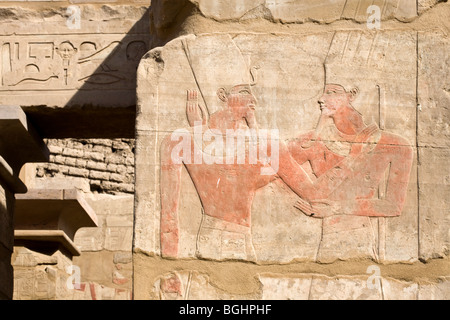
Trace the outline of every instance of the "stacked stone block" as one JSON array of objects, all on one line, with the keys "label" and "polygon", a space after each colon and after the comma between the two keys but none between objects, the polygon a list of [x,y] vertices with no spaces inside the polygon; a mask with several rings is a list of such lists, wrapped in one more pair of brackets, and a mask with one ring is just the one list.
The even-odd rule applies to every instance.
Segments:
[{"label": "stacked stone block", "polygon": [[134,192],[134,140],[130,139],[117,139],[113,140],[101,139],[87,140],[65,139],[50,139],[46,141],[51,154],[50,157],[50,163],[38,165],[36,175],[40,178],[60,176],[76,177],[84,179],[89,183],[92,192],[114,194],[126,193],[130,194]]}]

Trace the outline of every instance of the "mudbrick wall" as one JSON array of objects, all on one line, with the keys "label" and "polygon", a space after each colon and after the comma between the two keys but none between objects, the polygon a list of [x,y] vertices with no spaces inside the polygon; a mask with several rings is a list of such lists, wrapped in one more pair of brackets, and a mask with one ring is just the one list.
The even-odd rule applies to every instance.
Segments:
[{"label": "mudbrick wall", "polygon": [[36,169],[36,176],[40,178],[60,176],[81,178],[87,180],[91,192],[114,194],[126,193],[130,194],[134,193],[134,139],[117,139],[113,140],[103,139],[94,139],[90,140],[82,139],[47,139],[46,142],[50,152],[50,159],[49,163],[39,165]]}]

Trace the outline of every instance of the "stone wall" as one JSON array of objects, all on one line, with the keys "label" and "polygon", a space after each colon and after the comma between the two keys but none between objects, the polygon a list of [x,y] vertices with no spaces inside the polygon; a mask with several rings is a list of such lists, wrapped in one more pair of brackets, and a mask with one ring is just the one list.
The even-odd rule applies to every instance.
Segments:
[{"label": "stone wall", "polygon": [[[96,214],[99,227],[82,228],[75,234],[74,243],[81,252],[80,256],[73,257],[64,250],[50,250],[50,245],[42,247],[19,243],[15,246],[12,261],[14,269],[14,300],[127,300],[131,299],[132,275],[132,263],[131,265],[134,177],[134,139],[89,139],[45,139],[50,153],[49,162],[30,165],[26,167],[27,184],[29,188],[48,189],[58,189],[75,188],[83,192],[87,202]],[[73,284],[72,288],[68,283]]]},{"label": "stone wall", "polygon": [[[49,162],[30,165],[26,169],[27,183],[28,187],[41,189],[76,188],[83,191],[87,202],[93,209],[98,219],[98,227],[90,228],[81,228],[75,235],[74,243],[81,252],[81,256],[71,257],[60,250],[53,252],[27,246],[16,246],[12,261],[15,273],[14,282],[14,300],[21,300],[127,300],[131,299],[132,272],[131,259],[134,180],[134,139],[44,139],[50,152]],[[68,283],[75,283],[75,287],[68,287]],[[79,278],[68,278],[76,274]]]},{"label": "stone wall", "polygon": [[[40,136],[46,138],[51,157],[50,162],[26,166],[22,171],[22,178],[27,181],[27,188],[50,189],[77,188],[83,192],[98,213],[100,227],[80,231],[75,244],[86,251],[86,257],[76,262],[82,269],[82,286],[77,290],[68,292],[65,283],[68,277],[65,267],[75,261],[58,250],[52,252],[20,245],[15,248],[12,263],[16,271],[14,299],[130,299],[131,282],[129,273],[130,263],[123,255],[130,254],[133,204],[130,200],[134,191],[134,139],[136,70],[141,57],[149,48],[149,0],[117,1],[13,1],[0,1],[0,19],[2,26],[0,33],[0,105],[20,105]],[[99,279],[97,269],[83,265],[97,266],[96,259],[101,259],[110,271]],[[9,270],[11,279],[12,266],[2,269],[2,274]],[[9,217],[1,227],[11,226]],[[7,289],[12,296],[12,278]],[[12,216],[12,207],[8,201],[8,214]],[[8,229],[8,235],[12,237],[13,230]]]},{"label": "stone wall", "polygon": [[0,65],[0,103],[6,105],[20,105],[35,124],[36,128],[42,137],[61,138],[134,138],[136,69],[141,57],[149,48],[149,23],[148,8],[151,0],[128,1],[0,1],[0,20],[3,27],[0,31],[1,60]]},{"label": "stone wall", "polygon": [[15,211],[15,195],[25,193],[27,189],[24,183],[19,177],[21,169],[26,162],[42,162],[48,160],[48,150],[42,140],[36,133],[35,129],[19,106],[2,106],[0,108],[0,299],[11,299],[13,295],[13,269],[11,265],[11,256],[13,252],[14,241]]},{"label": "stone wall", "polygon": [[[449,95],[449,2],[436,0],[216,0],[50,1],[22,1],[0,0],[0,105],[20,104],[50,149],[50,163],[27,167],[28,188],[78,188],[98,216],[98,227],[79,230],[74,240],[82,255],[72,258],[64,250],[16,245],[13,253],[14,299],[450,299],[449,247]],[[13,291],[9,258],[12,252],[12,193],[0,193],[0,277],[8,280],[0,289],[0,298],[10,298]],[[244,150],[223,150],[218,142],[226,129],[254,130],[262,136],[258,143],[268,155],[250,164],[251,136],[244,136]],[[225,163],[226,155],[235,159],[243,154],[248,163]],[[210,160],[196,163],[197,155]]]},{"label": "stone wall", "polygon": [[[100,222],[98,228],[85,228],[80,230],[75,238],[75,242],[82,252],[81,256],[74,258],[73,264],[80,267],[82,283],[90,286],[89,291],[92,299],[103,300],[109,299],[124,300],[132,299],[132,252],[133,222],[133,203],[134,197],[131,195],[97,195],[88,200],[91,205],[96,211]],[[94,285],[95,289],[91,289]]]},{"label": "stone wall", "polygon": [[[138,70],[136,140],[136,173],[134,241],[134,297],[138,299],[256,299],[432,299],[449,298],[448,176],[448,72],[448,40],[450,4],[440,1],[176,1],[151,1],[152,50],[143,57]],[[261,162],[251,163],[251,143],[241,149],[224,149],[225,130],[245,130],[272,130],[272,138],[258,140],[260,146],[279,146],[279,157],[257,159]],[[263,174],[259,170],[271,168],[275,174]],[[240,153],[244,155],[244,162],[235,163]],[[371,15],[380,13],[375,21]]]},{"label": "stone wall", "polygon": [[130,194],[134,193],[134,140],[130,139],[118,139],[114,140],[102,139],[83,140],[69,139],[50,139],[46,141],[50,152],[50,163],[38,165],[36,173],[37,177],[42,179],[49,178],[76,177],[86,181],[91,192],[115,194],[126,193]]},{"label": "stone wall", "polygon": [[11,261],[14,268],[14,300],[130,300],[132,296],[131,292],[132,282],[131,248],[132,236],[133,196],[125,195],[100,195],[86,194],[87,203],[94,209],[98,219],[98,227],[92,228],[81,228],[75,235],[74,243],[81,252],[80,256],[73,257],[61,248],[54,250],[52,245],[22,244],[18,242],[15,246]]}]

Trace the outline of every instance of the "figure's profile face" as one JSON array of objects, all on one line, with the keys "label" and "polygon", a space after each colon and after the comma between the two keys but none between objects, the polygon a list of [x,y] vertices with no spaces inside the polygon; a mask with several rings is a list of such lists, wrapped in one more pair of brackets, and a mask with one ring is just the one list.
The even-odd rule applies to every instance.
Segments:
[{"label": "figure's profile face", "polygon": [[250,86],[246,85],[239,85],[232,88],[229,93],[227,102],[228,106],[233,112],[237,118],[247,118],[248,114],[254,112],[257,102],[256,98],[252,93]]},{"label": "figure's profile face", "polygon": [[319,100],[320,108],[323,115],[333,116],[338,110],[345,106],[349,105],[351,101],[351,94],[347,93],[345,89],[342,86],[333,84],[326,84],[323,94]]},{"label": "figure's profile face", "polygon": [[69,59],[73,56],[75,52],[75,48],[69,43],[68,42],[64,42],[59,46],[58,51],[59,55],[64,59]]}]

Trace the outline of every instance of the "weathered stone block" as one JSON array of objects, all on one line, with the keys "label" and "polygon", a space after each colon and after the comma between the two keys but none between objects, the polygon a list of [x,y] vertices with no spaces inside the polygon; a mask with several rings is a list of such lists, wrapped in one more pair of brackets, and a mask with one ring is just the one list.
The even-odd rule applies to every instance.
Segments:
[{"label": "weathered stone block", "polygon": [[124,176],[120,174],[112,173],[109,179],[112,181],[117,182],[121,183],[119,182],[124,182],[125,180]]},{"label": "weathered stone block", "polygon": [[450,235],[449,231],[450,227],[450,200],[448,196],[450,193],[450,149],[432,148],[428,148],[424,147],[419,149],[419,157],[420,161],[419,172],[419,205],[420,219],[419,223],[420,239],[419,247],[420,249],[420,258],[427,260],[433,258],[440,258],[448,256],[450,252]]},{"label": "weathered stone block", "polygon": [[102,171],[106,171],[107,170],[107,166],[106,163],[102,162],[91,161],[87,161],[86,168],[91,169]]},{"label": "weathered stone block", "polygon": [[85,151],[83,155],[86,158],[91,160],[100,161],[104,161],[105,157],[106,156],[102,153],[97,152],[93,152]]},{"label": "weathered stone block", "polygon": [[65,159],[64,164],[68,166],[73,166],[73,167],[77,166],[77,159],[68,157],[66,158]]},{"label": "weathered stone block", "polygon": [[99,180],[109,180],[110,176],[110,173],[106,172],[90,170],[89,173],[89,178]]},{"label": "weathered stone block", "polygon": [[450,279],[447,277],[442,277],[438,284],[433,284],[421,285],[419,289],[418,300],[448,300],[450,293]]},{"label": "weathered stone block", "polygon": [[73,167],[69,167],[68,174],[76,177],[80,177],[87,178],[89,175],[90,171],[86,169]]},{"label": "weathered stone block", "polygon": [[132,227],[133,223],[132,219],[130,219],[130,216],[122,215],[112,215],[106,217],[106,226],[109,227]]},{"label": "weathered stone block", "polygon": [[[381,1],[363,0],[326,0],[322,1],[306,0],[297,0],[293,1],[281,0],[260,0],[256,1],[244,0],[220,1],[197,0],[190,0],[197,5],[202,14],[210,18],[221,20],[243,20],[247,18],[262,17],[288,23],[302,23],[312,21],[324,22],[328,23],[342,19],[353,19],[357,21],[366,21],[369,15],[372,11],[367,12],[370,6],[375,5],[379,6],[381,20],[395,19],[407,21],[412,19],[417,16],[416,0],[404,0],[400,1],[388,0]],[[434,3],[422,4],[421,7],[432,6],[437,1],[429,1]]]},{"label": "weathered stone block", "polygon": [[[101,251],[104,247],[104,232],[102,228],[101,230],[102,224],[97,228],[83,228],[78,231],[74,238],[74,242],[79,248],[82,252],[91,251]],[[101,221],[103,220],[98,220]]]},{"label": "weathered stone block", "polygon": [[61,154],[63,152],[63,148],[60,146],[52,145],[48,145],[49,150],[51,154]]},{"label": "weathered stone block", "polygon": [[65,156],[77,158],[82,158],[83,156],[83,151],[78,149],[64,148],[62,154],[62,156]]},{"label": "weathered stone block", "polygon": [[124,264],[131,263],[132,261],[132,253],[130,252],[118,252],[120,253],[115,253],[114,256],[113,262],[116,264]]},{"label": "weathered stone block", "polygon": [[439,32],[418,32],[418,57],[419,61],[418,70],[418,140],[419,146],[450,147],[450,112],[449,107],[450,91],[448,84],[450,81],[450,76],[447,71],[450,67],[449,52],[450,54],[450,40]]},{"label": "weathered stone block", "polygon": [[310,296],[311,287],[312,283],[312,276],[308,277],[306,276],[303,278],[281,278],[264,276],[260,276],[259,280],[261,281],[263,294],[262,295],[262,300],[308,300]]},{"label": "weathered stone block", "polygon": [[104,247],[106,250],[117,251],[132,251],[132,241],[133,233],[132,228],[120,227],[109,227],[105,229],[105,242]]}]

